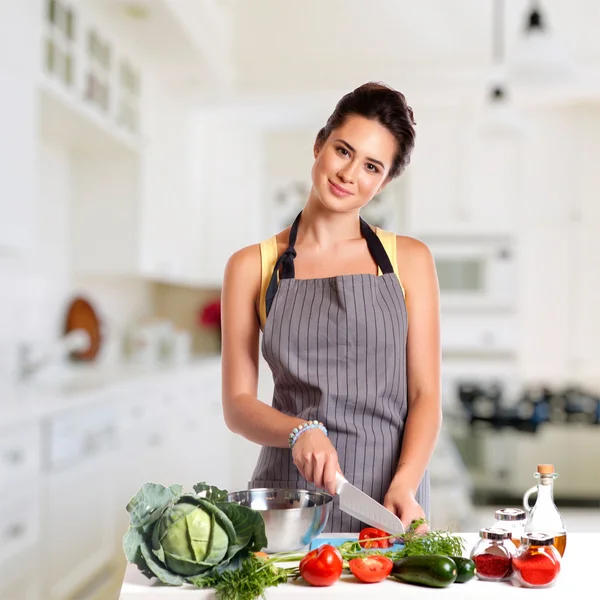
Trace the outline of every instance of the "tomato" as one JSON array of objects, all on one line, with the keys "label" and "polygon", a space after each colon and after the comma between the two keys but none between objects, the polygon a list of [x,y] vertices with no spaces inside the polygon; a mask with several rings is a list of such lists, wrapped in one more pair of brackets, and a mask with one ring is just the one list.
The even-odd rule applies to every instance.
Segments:
[{"label": "tomato", "polygon": [[329,586],[336,582],[340,577],[343,569],[343,560],[340,551],[332,545],[327,544],[309,552],[301,561],[299,567],[301,575],[306,582],[313,586]]},{"label": "tomato", "polygon": [[360,545],[364,548],[370,549],[371,548],[388,548],[392,546],[391,540],[387,539],[371,541],[361,541],[364,540],[370,540],[374,538],[381,538],[390,535],[380,529],[368,527],[361,530],[359,537]]},{"label": "tomato", "polygon": [[393,562],[389,557],[378,555],[373,555],[349,560],[349,565],[350,569],[357,579],[364,583],[374,583],[379,582],[388,577],[392,570]]}]

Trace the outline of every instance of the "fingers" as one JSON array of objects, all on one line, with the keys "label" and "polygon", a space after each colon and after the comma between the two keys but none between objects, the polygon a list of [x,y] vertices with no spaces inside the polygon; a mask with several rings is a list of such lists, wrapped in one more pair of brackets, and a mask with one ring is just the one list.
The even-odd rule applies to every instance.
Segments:
[{"label": "fingers", "polygon": [[292,451],[293,461],[302,476],[310,483],[314,483],[316,487],[327,489],[330,493],[335,494],[335,473],[337,469],[341,473],[339,466],[337,454],[335,450],[327,438],[320,440],[318,436],[316,439],[310,436],[311,431],[303,434],[304,440],[299,440]]},{"label": "fingers", "polygon": [[330,457],[326,462],[324,467],[323,476],[323,486],[327,491],[330,495],[335,495],[336,491],[336,471],[340,472],[337,457]]},{"label": "fingers", "polygon": [[313,475],[313,482],[317,488],[324,488],[324,470],[328,457],[321,453],[317,453],[312,455],[312,461],[313,467],[312,471]]}]

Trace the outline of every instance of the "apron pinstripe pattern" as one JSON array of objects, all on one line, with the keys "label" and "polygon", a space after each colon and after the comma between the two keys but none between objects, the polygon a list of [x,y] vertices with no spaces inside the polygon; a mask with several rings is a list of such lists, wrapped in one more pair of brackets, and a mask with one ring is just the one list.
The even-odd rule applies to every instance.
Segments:
[{"label": "apron pinstripe pattern", "polygon": [[[347,275],[318,279],[297,280],[293,276],[293,265],[281,279],[271,305],[263,335],[262,352],[272,371],[274,380],[273,407],[284,413],[305,419],[322,421],[328,429],[331,442],[337,451],[342,472],[349,481],[375,499],[382,502],[398,464],[407,409],[406,354],[407,312],[401,287],[388,259],[383,248],[376,235],[364,223],[362,230],[371,251],[384,274],[379,276],[369,274]],[[267,487],[301,489],[316,489],[302,478],[292,461],[291,450],[263,446],[249,487]],[[357,532],[365,525],[340,511],[336,497],[332,514],[325,531],[334,532]],[[417,492],[417,499],[429,519],[429,478],[427,472]],[[295,232],[289,236],[291,250],[295,239]],[[294,224],[297,229],[300,214]],[[294,252],[288,255],[293,262]]]}]

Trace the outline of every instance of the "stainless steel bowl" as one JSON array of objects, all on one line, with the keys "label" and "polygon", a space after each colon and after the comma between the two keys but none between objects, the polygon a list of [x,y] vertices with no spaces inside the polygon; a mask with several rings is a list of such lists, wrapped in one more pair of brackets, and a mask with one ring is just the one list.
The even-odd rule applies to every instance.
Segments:
[{"label": "stainless steel bowl", "polygon": [[304,490],[265,488],[258,488],[228,493],[228,500],[251,508],[260,512],[265,522],[268,545],[263,551],[269,553],[295,551],[304,548],[323,531],[331,512],[333,497],[325,492],[316,492]]}]

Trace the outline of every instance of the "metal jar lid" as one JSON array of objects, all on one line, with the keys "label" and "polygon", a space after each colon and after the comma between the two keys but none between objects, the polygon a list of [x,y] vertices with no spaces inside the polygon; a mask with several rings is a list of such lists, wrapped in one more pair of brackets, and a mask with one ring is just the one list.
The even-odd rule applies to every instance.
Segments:
[{"label": "metal jar lid", "polygon": [[510,531],[500,528],[482,528],[479,533],[480,538],[500,541],[511,538],[512,534]]},{"label": "metal jar lid", "polygon": [[526,520],[527,516],[525,511],[521,509],[509,508],[503,508],[505,509],[500,509],[495,512],[495,516],[496,520],[507,521],[519,521]]},{"label": "metal jar lid", "polygon": [[521,539],[522,543],[526,544],[530,544],[538,546],[548,546],[553,545],[554,541],[554,536],[550,534],[544,533],[537,533],[527,533],[523,535]]}]

